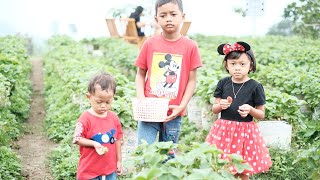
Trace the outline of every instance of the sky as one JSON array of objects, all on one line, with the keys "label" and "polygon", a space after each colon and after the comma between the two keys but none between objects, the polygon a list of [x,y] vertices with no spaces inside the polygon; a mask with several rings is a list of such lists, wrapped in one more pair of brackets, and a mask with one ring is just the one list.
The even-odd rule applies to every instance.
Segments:
[{"label": "sky", "polygon": [[[141,5],[145,8],[145,15],[143,19],[153,19],[154,13],[154,0],[61,0],[0,0],[0,36],[19,33],[24,34],[36,38],[47,38],[54,34],[67,34],[77,39],[95,37],[99,37],[110,36],[104,19],[111,16],[112,9],[125,9],[129,14],[136,6]],[[262,36],[266,34],[271,26],[278,22],[282,19],[282,15],[284,8],[294,0],[291,0],[218,0],[183,0],[184,10],[187,20],[193,21],[188,32],[190,34],[218,35],[235,36]],[[244,17],[234,12],[234,8],[249,8],[251,13],[260,8],[253,4],[254,1],[259,2],[264,2],[264,11],[256,11],[259,16],[250,16]],[[151,32],[150,28],[146,27],[145,32]],[[118,23],[120,34],[122,27]]]}]

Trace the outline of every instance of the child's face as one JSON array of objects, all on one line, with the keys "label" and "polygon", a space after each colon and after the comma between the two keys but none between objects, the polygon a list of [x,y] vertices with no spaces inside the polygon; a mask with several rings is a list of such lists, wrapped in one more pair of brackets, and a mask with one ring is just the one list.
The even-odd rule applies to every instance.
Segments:
[{"label": "child's face", "polygon": [[95,88],[95,94],[91,94],[89,93],[88,92],[87,97],[89,100],[92,108],[97,114],[102,115],[107,112],[111,109],[111,104],[113,100],[114,94],[112,90],[102,90],[100,86],[101,85],[96,85]]},{"label": "child's face", "polygon": [[158,7],[157,12],[157,14],[155,18],[157,22],[161,27],[164,33],[171,34],[175,33],[179,33],[180,29],[180,24],[183,22],[184,18],[185,15],[180,11],[178,4],[170,3],[168,3]]},{"label": "child's face", "polygon": [[248,77],[248,74],[251,69],[251,63],[248,57],[245,53],[242,53],[239,59],[227,59],[226,66],[227,70],[228,68],[229,73],[234,79],[239,81],[244,80]]}]

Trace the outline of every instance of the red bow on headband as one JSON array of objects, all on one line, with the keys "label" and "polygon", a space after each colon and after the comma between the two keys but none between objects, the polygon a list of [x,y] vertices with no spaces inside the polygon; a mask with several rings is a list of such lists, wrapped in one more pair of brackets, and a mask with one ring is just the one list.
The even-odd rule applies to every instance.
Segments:
[{"label": "red bow on headband", "polygon": [[250,45],[245,42],[240,41],[233,44],[234,45],[227,44],[223,44],[219,45],[219,47],[217,49],[218,53],[222,55],[228,55],[230,52],[237,51],[245,52],[250,50],[251,49]]},{"label": "red bow on headband", "polygon": [[245,52],[245,48],[241,45],[237,43],[236,43],[232,46],[229,44],[225,44],[223,47],[223,52],[226,56],[227,55],[231,52],[234,51],[240,51]]}]

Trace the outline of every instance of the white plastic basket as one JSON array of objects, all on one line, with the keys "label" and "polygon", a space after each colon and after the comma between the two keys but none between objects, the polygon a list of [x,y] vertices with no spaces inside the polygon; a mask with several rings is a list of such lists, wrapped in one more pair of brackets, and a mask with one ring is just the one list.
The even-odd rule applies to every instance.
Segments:
[{"label": "white plastic basket", "polygon": [[284,121],[259,121],[258,124],[260,130],[264,140],[267,147],[273,147],[278,148],[284,150],[289,150],[291,145],[292,131],[292,127],[291,125]]},{"label": "white plastic basket", "polygon": [[147,98],[141,99],[133,98],[132,101],[132,106],[133,110],[134,120],[138,121],[155,122],[164,122],[167,116],[168,107],[170,99],[158,98]]}]

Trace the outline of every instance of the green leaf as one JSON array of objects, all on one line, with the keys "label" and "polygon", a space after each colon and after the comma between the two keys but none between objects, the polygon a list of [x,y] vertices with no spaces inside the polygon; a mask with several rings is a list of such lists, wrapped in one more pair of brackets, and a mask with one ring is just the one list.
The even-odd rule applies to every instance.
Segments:
[{"label": "green leaf", "polygon": [[152,167],[149,171],[148,176],[147,174],[147,179],[153,179],[160,176],[162,174],[162,170],[161,169],[156,167]]},{"label": "green leaf", "polygon": [[312,129],[308,129],[304,135],[304,137],[309,137],[313,135],[316,131],[317,130]]}]

